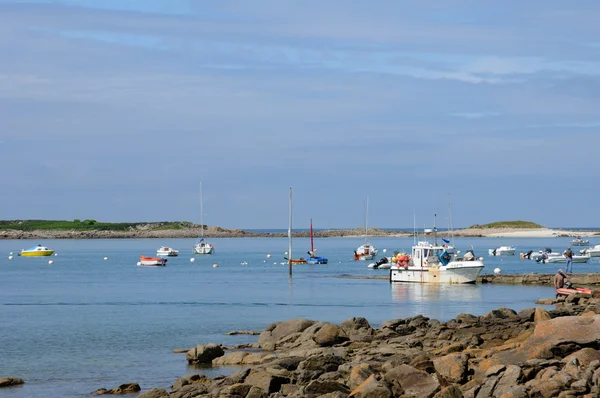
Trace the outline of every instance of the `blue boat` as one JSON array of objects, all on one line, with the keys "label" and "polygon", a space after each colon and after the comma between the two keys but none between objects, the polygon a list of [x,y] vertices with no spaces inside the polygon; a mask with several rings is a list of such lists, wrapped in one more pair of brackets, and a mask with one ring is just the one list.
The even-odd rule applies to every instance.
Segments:
[{"label": "blue boat", "polygon": [[310,258],[306,259],[306,264],[327,264],[329,259],[322,257],[316,255],[316,250],[314,247],[313,229],[312,224],[312,220],[311,218],[310,225],[310,233],[311,249],[308,253]]}]

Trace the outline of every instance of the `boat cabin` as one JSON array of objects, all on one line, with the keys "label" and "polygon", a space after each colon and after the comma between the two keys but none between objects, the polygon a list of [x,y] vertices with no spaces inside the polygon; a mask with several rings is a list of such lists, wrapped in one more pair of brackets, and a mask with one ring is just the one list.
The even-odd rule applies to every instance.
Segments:
[{"label": "boat cabin", "polygon": [[412,248],[412,256],[411,258],[414,266],[418,267],[443,266],[447,265],[451,260],[451,256],[446,245],[442,246],[435,246],[428,242],[420,242]]}]

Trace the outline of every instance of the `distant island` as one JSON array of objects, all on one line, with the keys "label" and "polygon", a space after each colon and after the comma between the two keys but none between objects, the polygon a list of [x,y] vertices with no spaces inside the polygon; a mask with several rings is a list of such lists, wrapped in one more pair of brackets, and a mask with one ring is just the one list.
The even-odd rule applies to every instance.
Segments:
[{"label": "distant island", "polygon": [[[102,239],[137,238],[198,238],[202,232],[201,225],[185,221],[139,222],[121,223],[102,222],[91,219],[82,220],[76,219],[72,221],[60,220],[0,220],[0,239]],[[570,236],[576,235],[585,236],[600,235],[599,231],[578,231],[552,230],[532,222],[520,221],[502,221],[481,225],[473,225],[467,228],[450,231],[439,231],[438,236],[475,237],[537,237]],[[262,232],[233,229],[204,225],[204,235],[210,238],[251,237],[258,238],[286,237],[288,232]],[[335,229],[314,231],[315,237],[321,238],[336,237],[364,237],[364,229],[360,227],[352,229]],[[368,235],[372,237],[411,237],[414,233],[386,229],[368,228]],[[309,233],[305,231],[293,231],[293,237],[308,237]]]},{"label": "distant island", "polygon": [[486,229],[499,228],[522,229],[540,229],[545,227],[533,222],[527,221],[517,220],[515,221],[499,221],[481,225],[476,225],[471,226],[467,229]]}]

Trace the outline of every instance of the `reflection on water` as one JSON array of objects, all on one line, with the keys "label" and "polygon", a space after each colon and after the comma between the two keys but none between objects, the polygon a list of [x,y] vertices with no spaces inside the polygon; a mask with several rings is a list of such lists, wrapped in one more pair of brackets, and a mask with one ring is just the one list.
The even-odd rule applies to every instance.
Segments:
[{"label": "reflection on water", "polygon": [[409,317],[421,314],[425,316],[443,321],[450,319],[463,312],[470,312],[474,309],[473,304],[479,305],[482,301],[482,286],[471,284],[449,285],[406,283],[391,283],[392,300],[399,305],[397,312],[399,318]]},{"label": "reflection on water", "polygon": [[457,301],[468,301],[481,300],[481,285],[469,284],[454,284],[450,285],[434,284],[404,283],[391,283],[392,300],[398,302],[405,302],[409,301],[413,304],[423,302],[430,304],[442,302]]}]

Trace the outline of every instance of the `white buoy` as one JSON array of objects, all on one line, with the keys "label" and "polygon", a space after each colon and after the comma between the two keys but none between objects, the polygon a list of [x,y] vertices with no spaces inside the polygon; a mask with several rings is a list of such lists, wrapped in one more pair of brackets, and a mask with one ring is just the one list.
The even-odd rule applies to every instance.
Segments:
[{"label": "white buoy", "polygon": [[8,253],[12,256],[14,253],[12,252]]},{"label": "white buoy", "polygon": [[141,262],[137,262],[137,265],[140,266],[143,264]]},{"label": "white buoy", "polygon": [[285,255],[289,255],[288,254],[287,250],[286,252],[284,252]]},{"label": "white buoy", "polygon": [[192,264],[195,260],[196,259],[192,257],[191,259],[190,257],[190,261]]},{"label": "white buoy", "polygon": [[270,252],[268,255],[267,253],[267,258],[270,258],[271,256]]},{"label": "white buoy", "polygon": [[213,263],[213,268],[217,268],[218,266],[218,265],[216,262],[214,265]]},{"label": "white buoy", "polygon": [[58,256],[58,253],[54,253],[54,256]]},{"label": "white buoy", "polygon": [[106,261],[107,259],[108,261],[108,257],[105,256],[103,259]]},{"label": "white buoy", "polygon": [[383,249],[383,253],[386,253],[387,251],[387,249]]},{"label": "white buoy", "polygon": [[49,260],[48,262],[49,264],[53,264],[54,261],[53,260]]},{"label": "white buoy", "polygon": [[266,263],[266,260],[263,260],[264,263]]},{"label": "white buoy", "polygon": [[13,258],[13,256],[11,255],[7,258],[10,260],[14,259]]},{"label": "white buoy", "polygon": [[501,270],[500,268],[495,268],[493,272],[495,273],[493,274],[500,274]]}]

